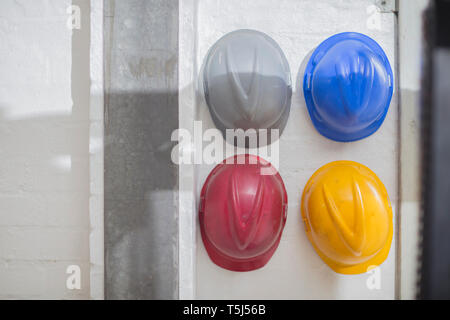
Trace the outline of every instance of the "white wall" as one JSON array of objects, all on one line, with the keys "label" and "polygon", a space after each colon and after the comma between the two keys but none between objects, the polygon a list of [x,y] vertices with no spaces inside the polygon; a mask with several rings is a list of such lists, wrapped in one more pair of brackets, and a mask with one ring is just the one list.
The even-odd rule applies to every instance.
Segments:
[{"label": "white wall", "polygon": [[[302,92],[302,71],[308,55],[319,43],[335,33],[353,31],[365,33],[377,41],[387,53],[396,78],[396,18],[392,10],[394,1],[386,1],[386,5],[381,8],[376,0],[357,0],[349,1],[327,0],[279,0],[246,1],[238,0],[200,0],[183,2],[187,11],[180,10],[180,88],[180,109],[190,107],[192,112],[180,113],[180,123],[188,127],[193,113],[197,120],[203,121],[203,130],[214,127],[201,94],[193,101],[198,74],[208,49],[222,36],[231,31],[242,28],[256,29],[268,34],[279,44],[286,56],[290,65],[293,87],[292,105],[288,122],[280,141],[280,173],[286,185],[289,201],[288,218],[279,247],[269,263],[261,269],[245,273],[232,272],[222,269],[211,262],[205,250],[198,230],[196,209],[191,210],[186,191],[183,200],[189,206],[185,206],[184,218],[180,216],[180,239],[192,239],[192,228],[196,227],[195,237],[190,244],[184,244],[185,251],[180,257],[180,275],[184,288],[180,288],[180,298],[220,299],[239,298],[250,299],[266,298],[341,299],[353,298],[380,299],[393,299],[395,295],[396,239],[395,233],[388,259],[381,266],[381,290],[370,290],[366,285],[369,274],[348,276],[335,273],[320,260],[306,237],[300,215],[300,198],[305,184],[314,171],[328,162],[336,160],[351,160],[361,162],[373,170],[385,184],[395,211],[398,197],[397,181],[398,105],[395,91],[387,116],[381,128],[373,135],[360,141],[349,143],[338,143],[322,137],[314,128],[307,112]],[[195,171],[180,172],[180,193],[187,190],[186,184],[191,183],[195,189],[194,204],[198,198],[201,187],[213,166],[204,164],[189,168]],[[191,271],[190,283],[187,275]]]},{"label": "white wall", "polygon": [[[72,38],[72,31],[65,26],[69,15],[65,11],[72,1],[66,0],[15,0],[1,0],[0,5],[0,238],[0,299],[38,298],[72,299],[89,297],[89,35],[82,29],[76,38]],[[66,268],[74,263],[81,268],[81,290],[67,290],[66,285]],[[90,28],[88,24],[83,26],[84,14],[89,15],[89,0],[75,1],[82,9],[82,28]]]}]

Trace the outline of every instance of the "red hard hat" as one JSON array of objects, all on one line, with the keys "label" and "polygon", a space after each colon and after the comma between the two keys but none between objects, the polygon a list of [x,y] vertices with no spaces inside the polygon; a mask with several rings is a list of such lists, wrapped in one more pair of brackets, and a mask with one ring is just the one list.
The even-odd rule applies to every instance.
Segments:
[{"label": "red hard hat", "polygon": [[[245,154],[226,159],[212,170],[202,188],[200,201],[199,216],[202,239],[209,256],[214,263],[226,269],[234,271],[250,271],[263,267],[269,260],[278,246],[287,217],[287,194],[281,177],[274,167],[267,161],[257,156]],[[273,174],[267,175],[263,169],[269,169]]]}]

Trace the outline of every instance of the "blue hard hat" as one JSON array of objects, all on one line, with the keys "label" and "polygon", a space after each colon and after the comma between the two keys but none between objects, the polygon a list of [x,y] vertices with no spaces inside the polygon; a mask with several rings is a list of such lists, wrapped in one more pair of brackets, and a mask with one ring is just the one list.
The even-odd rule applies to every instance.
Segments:
[{"label": "blue hard hat", "polygon": [[332,140],[345,142],[359,140],[372,134],[380,127],[387,113],[393,92],[393,74],[387,57],[382,49],[374,40],[363,34],[352,32],[346,32],[334,35],[322,42],[314,51],[305,69],[303,88],[307,107],[314,126],[323,135]]}]

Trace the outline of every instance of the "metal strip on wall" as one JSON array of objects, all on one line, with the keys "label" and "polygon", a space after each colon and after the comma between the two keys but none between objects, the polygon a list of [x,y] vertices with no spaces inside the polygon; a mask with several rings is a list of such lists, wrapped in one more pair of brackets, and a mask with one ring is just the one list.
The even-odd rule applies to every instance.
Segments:
[{"label": "metal strip on wall", "polygon": [[104,50],[105,58],[105,225],[105,297],[109,299],[178,299],[178,167],[171,162],[172,147],[171,134],[178,126],[178,0],[146,0],[123,1],[105,0]]}]

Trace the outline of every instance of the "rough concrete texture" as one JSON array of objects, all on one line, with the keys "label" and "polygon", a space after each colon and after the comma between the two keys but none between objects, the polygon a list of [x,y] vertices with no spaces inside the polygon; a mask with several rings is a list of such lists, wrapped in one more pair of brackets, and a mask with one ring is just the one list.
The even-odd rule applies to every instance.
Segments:
[{"label": "rough concrete texture", "polygon": [[[0,299],[84,299],[89,297],[89,218],[88,214],[89,188],[89,17],[89,0],[54,0],[22,1],[2,0],[0,4],[0,201]],[[69,265],[78,265],[81,269],[81,289],[69,290],[66,286],[66,270]],[[73,3],[81,8],[81,30],[71,30],[66,26],[70,16],[67,10]]]},{"label": "rough concrete texture", "polygon": [[178,65],[178,0],[157,0],[107,1],[105,3],[105,91],[105,264],[106,268],[105,295],[107,299],[169,299],[178,297],[178,258],[177,190],[178,167],[171,162],[170,154],[173,144],[170,140],[172,131],[178,127],[177,69]]},{"label": "rough concrete texture", "polygon": [[[244,273],[231,272],[220,268],[211,262],[204,247],[197,227],[196,275],[195,279],[196,291],[195,298],[206,299],[258,298],[319,299],[393,299],[395,290],[396,235],[388,258],[379,270],[380,288],[367,286],[367,281],[371,281],[371,274],[349,276],[337,274],[327,267],[314,251],[306,236],[300,214],[300,200],[303,189],[308,179],[320,166],[335,160],[350,160],[357,161],[371,168],[385,184],[395,211],[397,207],[398,113],[397,97],[395,92],[386,118],[380,129],[368,138],[350,143],[341,143],[329,140],[320,135],[312,124],[305,105],[302,87],[303,71],[309,55],[316,46],[333,34],[346,31],[355,31],[364,33],[376,40],[386,52],[396,77],[396,17],[393,12],[379,7],[380,1],[372,0],[339,1],[335,0],[279,0],[244,1],[240,0],[197,0],[196,41],[197,45],[196,62],[180,61],[180,65],[189,68],[196,66],[199,71],[209,48],[222,36],[231,31],[242,28],[254,29],[267,33],[280,45],[290,64],[293,86],[292,104],[289,119],[280,141],[279,170],[287,189],[289,204],[287,223],[277,251],[266,266],[256,271]],[[203,123],[203,130],[214,127],[205,102],[200,98],[194,112]],[[195,187],[198,197],[201,188],[213,165],[202,164],[196,167],[197,180]],[[187,16],[180,23],[181,29],[192,25]],[[184,39],[180,39],[180,43],[185,43]]]}]

